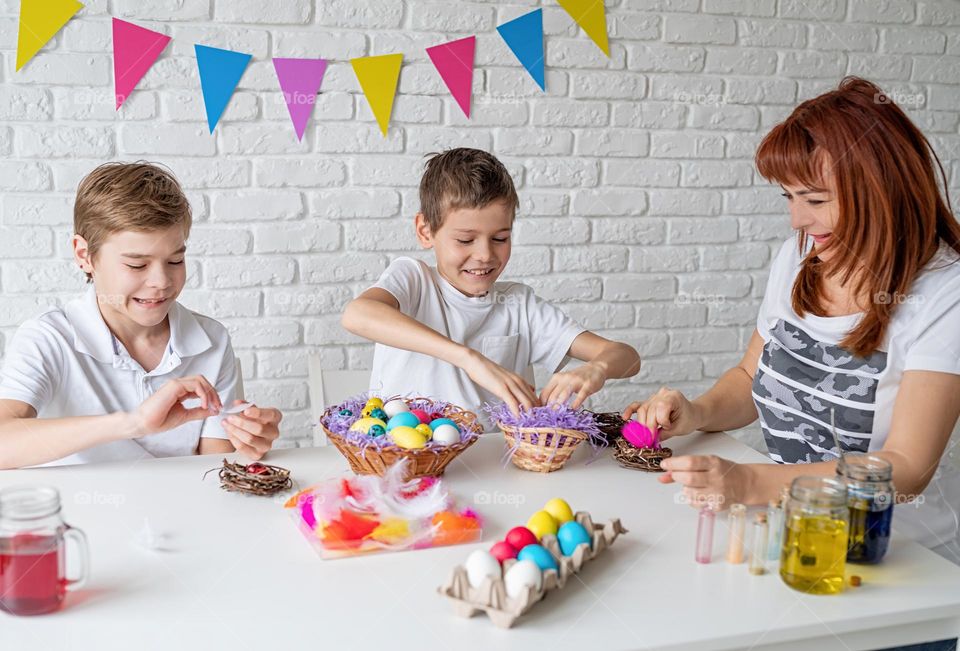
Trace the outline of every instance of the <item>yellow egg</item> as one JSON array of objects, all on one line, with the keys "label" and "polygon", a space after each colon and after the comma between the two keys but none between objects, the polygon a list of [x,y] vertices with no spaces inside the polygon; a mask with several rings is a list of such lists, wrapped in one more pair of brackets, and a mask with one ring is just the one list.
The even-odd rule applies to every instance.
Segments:
[{"label": "yellow egg", "polygon": [[386,429],[386,423],[378,418],[360,418],[352,424],[349,431],[358,431],[366,434],[372,425],[379,425],[385,429]]},{"label": "yellow egg", "polygon": [[425,447],[427,439],[421,432],[411,427],[405,426],[397,426],[390,431],[389,435],[396,445],[402,448],[409,449],[416,449]]},{"label": "yellow egg", "polygon": [[546,535],[556,535],[558,528],[557,520],[547,511],[542,510],[533,514],[527,522],[526,527],[539,539]]},{"label": "yellow egg", "polygon": [[562,524],[574,520],[574,515],[570,506],[565,500],[558,498],[554,498],[547,502],[543,510],[550,514],[556,519],[559,524]]},{"label": "yellow egg", "polygon": [[366,401],[365,407],[376,408],[382,408],[384,404],[382,399],[375,397],[371,397]]},{"label": "yellow egg", "polygon": [[427,440],[431,439],[433,435],[432,431],[428,424],[422,423],[415,427],[416,431],[421,432]]},{"label": "yellow egg", "polygon": [[373,410],[379,408],[375,406],[367,405],[362,410],[360,415],[364,418],[369,418]]}]

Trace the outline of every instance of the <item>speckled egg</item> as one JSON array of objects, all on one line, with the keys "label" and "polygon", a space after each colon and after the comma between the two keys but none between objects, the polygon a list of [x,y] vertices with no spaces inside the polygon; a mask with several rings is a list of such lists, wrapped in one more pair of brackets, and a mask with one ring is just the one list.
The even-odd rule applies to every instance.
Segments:
[{"label": "speckled egg", "polygon": [[431,439],[433,435],[431,428],[426,423],[421,423],[414,428],[423,434],[427,440]]},{"label": "speckled egg", "polygon": [[377,418],[382,420],[387,421],[388,419],[386,412],[381,408],[373,408],[371,411],[371,417]]},{"label": "speckled egg", "polygon": [[386,423],[382,420],[371,418],[361,418],[354,422],[350,427],[350,431],[358,431],[365,434],[368,434],[371,427],[376,425],[382,427],[386,431]]},{"label": "speckled egg", "polygon": [[385,428],[378,424],[373,424],[367,432],[367,436],[376,437],[383,436],[386,432]]}]

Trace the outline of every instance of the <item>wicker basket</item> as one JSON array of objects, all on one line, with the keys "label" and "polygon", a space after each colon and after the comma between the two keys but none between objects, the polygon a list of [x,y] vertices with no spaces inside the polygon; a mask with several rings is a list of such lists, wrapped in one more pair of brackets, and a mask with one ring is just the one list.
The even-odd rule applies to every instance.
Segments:
[{"label": "wicker basket", "polygon": [[660,464],[663,460],[672,456],[672,450],[666,447],[656,448],[637,448],[621,437],[615,443],[613,455],[616,460],[622,467],[649,472],[665,472]]},{"label": "wicker basket", "polygon": [[[347,459],[352,471],[358,474],[373,474],[384,476],[388,468],[402,458],[408,461],[407,479],[442,475],[446,467],[451,461],[477,441],[482,431],[482,426],[478,424],[476,414],[450,404],[442,413],[443,417],[449,418],[457,423],[461,430],[472,432],[475,436],[464,441],[443,447],[430,447],[418,449],[407,449],[392,445],[380,448],[369,446],[363,448],[348,441],[325,426],[324,422],[338,406],[329,407],[321,417],[320,424],[329,440]],[[404,400],[408,402],[430,399],[417,397]]]},{"label": "wicker basket", "polygon": [[589,437],[586,433],[576,430],[549,427],[541,428],[516,428],[497,423],[504,435],[506,444],[512,463],[521,469],[546,473],[561,469],[570,457],[577,446]]}]

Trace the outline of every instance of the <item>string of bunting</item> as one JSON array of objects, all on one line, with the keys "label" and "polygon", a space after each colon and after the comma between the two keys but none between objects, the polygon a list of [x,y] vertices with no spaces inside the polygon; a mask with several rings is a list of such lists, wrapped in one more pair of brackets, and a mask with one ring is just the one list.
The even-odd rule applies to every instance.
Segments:
[{"label": "string of bunting", "polygon": [[[171,41],[171,37],[117,18],[112,18],[115,98],[116,110],[120,108]],[[252,57],[245,53],[195,44],[195,53],[209,132],[213,133]],[[19,19],[16,70],[20,70],[85,6],[77,0],[21,0]],[[322,58],[272,58],[277,77],[298,140],[302,140],[329,61]],[[404,56],[401,52],[350,59],[350,63],[384,138],[387,134]],[[470,119],[476,36],[471,36],[425,48],[428,56],[452,96],[466,117]],[[497,26],[498,33],[515,57],[541,89],[545,91],[543,9],[537,9]],[[604,1],[600,0],[556,0],[606,55],[610,57]]]}]

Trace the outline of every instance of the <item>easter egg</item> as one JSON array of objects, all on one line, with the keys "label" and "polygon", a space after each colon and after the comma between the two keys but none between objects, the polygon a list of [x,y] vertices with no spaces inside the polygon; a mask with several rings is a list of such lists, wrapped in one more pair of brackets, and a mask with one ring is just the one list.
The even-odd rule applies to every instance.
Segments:
[{"label": "easter egg", "polygon": [[414,409],[409,412],[417,417],[420,423],[424,423],[429,424],[430,420],[429,415],[424,411],[420,409]]},{"label": "easter egg", "polygon": [[532,544],[521,549],[517,556],[518,561],[527,560],[534,562],[541,570],[545,571],[550,569],[557,570],[559,569],[557,562],[546,548],[538,544]]},{"label": "easter egg", "polygon": [[460,442],[461,438],[459,430],[452,426],[443,424],[433,430],[433,440],[442,445],[451,445]]},{"label": "easter egg", "polygon": [[570,506],[567,502],[559,498],[554,498],[547,502],[543,510],[551,514],[560,524],[571,521],[575,518]]},{"label": "easter egg", "polygon": [[373,408],[370,413],[371,417],[386,421],[388,420],[386,413],[382,408]]},{"label": "easter egg", "polygon": [[414,428],[419,424],[419,420],[411,412],[402,412],[395,415],[388,420],[386,428],[388,432],[399,426],[405,426],[410,428]]},{"label": "easter egg", "polygon": [[575,521],[571,521],[563,524],[559,529],[557,535],[557,539],[562,553],[566,556],[571,556],[582,543],[592,547],[592,541],[590,536],[586,529],[579,523]]},{"label": "easter egg", "polygon": [[372,397],[367,400],[365,405],[374,408],[383,408],[384,404],[382,399],[378,397]]},{"label": "easter egg", "polygon": [[651,431],[647,426],[637,421],[630,420],[624,425],[621,432],[625,440],[635,447],[640,448],[652,448],[659,447],[659,439],[658,432]]},{"label": "easter egg", "polygon": [[382,407],[389,418],[391,418],[401,412],[409,412],[409,408],[403,400],[395,399],[388,402]]},{"label": "easter egg", "polygon": [[555,518],[551,514],[546,511],[538,511],[531,516],[526,525],[527,528],[539,539],[548,534],[555,535],[558,530],[558,524]]},{"label": "easter egg", "polygon": [[501,569],[499,561],[491,554],[484,550],[475,550],[468,557],[464,565],[469,583],[472,587],[477,588],[489,577],[494,579],[501,576]]},{"label": "easter egg", "polygon": [[512,565],[507,571],[504,576],[504,582],[507,595],[510,598],[519,598],[524,595],[529,588],[539,591],[542,586],[542,574],[540,568],[533,562],[529,560],[522,560]]},{"label": "easter egg", "polygon": [[411,427],[401,425],[389,430],[391,438],[397,446],[407,449],[416,449],[425,447],[427,441],[422,433]]},{"label": "easter egg", "polygon": [[374,424],[370,426],[367,432],[367,436],[376,437],[383,436],[386,432],[385,428],[379,424]]},{"label": "easter egg", "polygon": [[350,427],[350,431],[358,431],[368,435],[370,427],[377,425],[386,429],[386,423],[381,420],[372,418],[361,418],[354,422]]},{"label": "easter egg", "polygon": [[339,411],[339,415],[342,416],[348,417],[353,415],[353,412],[348,409],[342,409]]},{"label": "easter egg", "polygon": [[451,419],[443,417],[432,420],[429,424],[432,430],[436,430],[438,426],[445,424],[457,428],[457,423]]},{"label": "easter egg", "polygon": [[538,543],[537,537],[528,529],[522,526],[518,526],[511,529],[505,536],[505,541],[511,545],[516,549],[519,550],[528,545]]},{"label": "easter egg", "polygon": [[364,407],[361,411],[361,415],[364,419],[372,416],[372,413],[376,407],[370,406],[369,405]]},{"label": "easter egg", "polygon": [[518,550],[509,543],[505,541],[501,541],[494,544],[490,549],[490,553],[502,564],[505,560],[517,558]]},{"label": "easter egg", "polygon": [[423,434],[426,439],[431,439],[433,435],[431,428],[426,423],[421,423],[414,428]]}]

